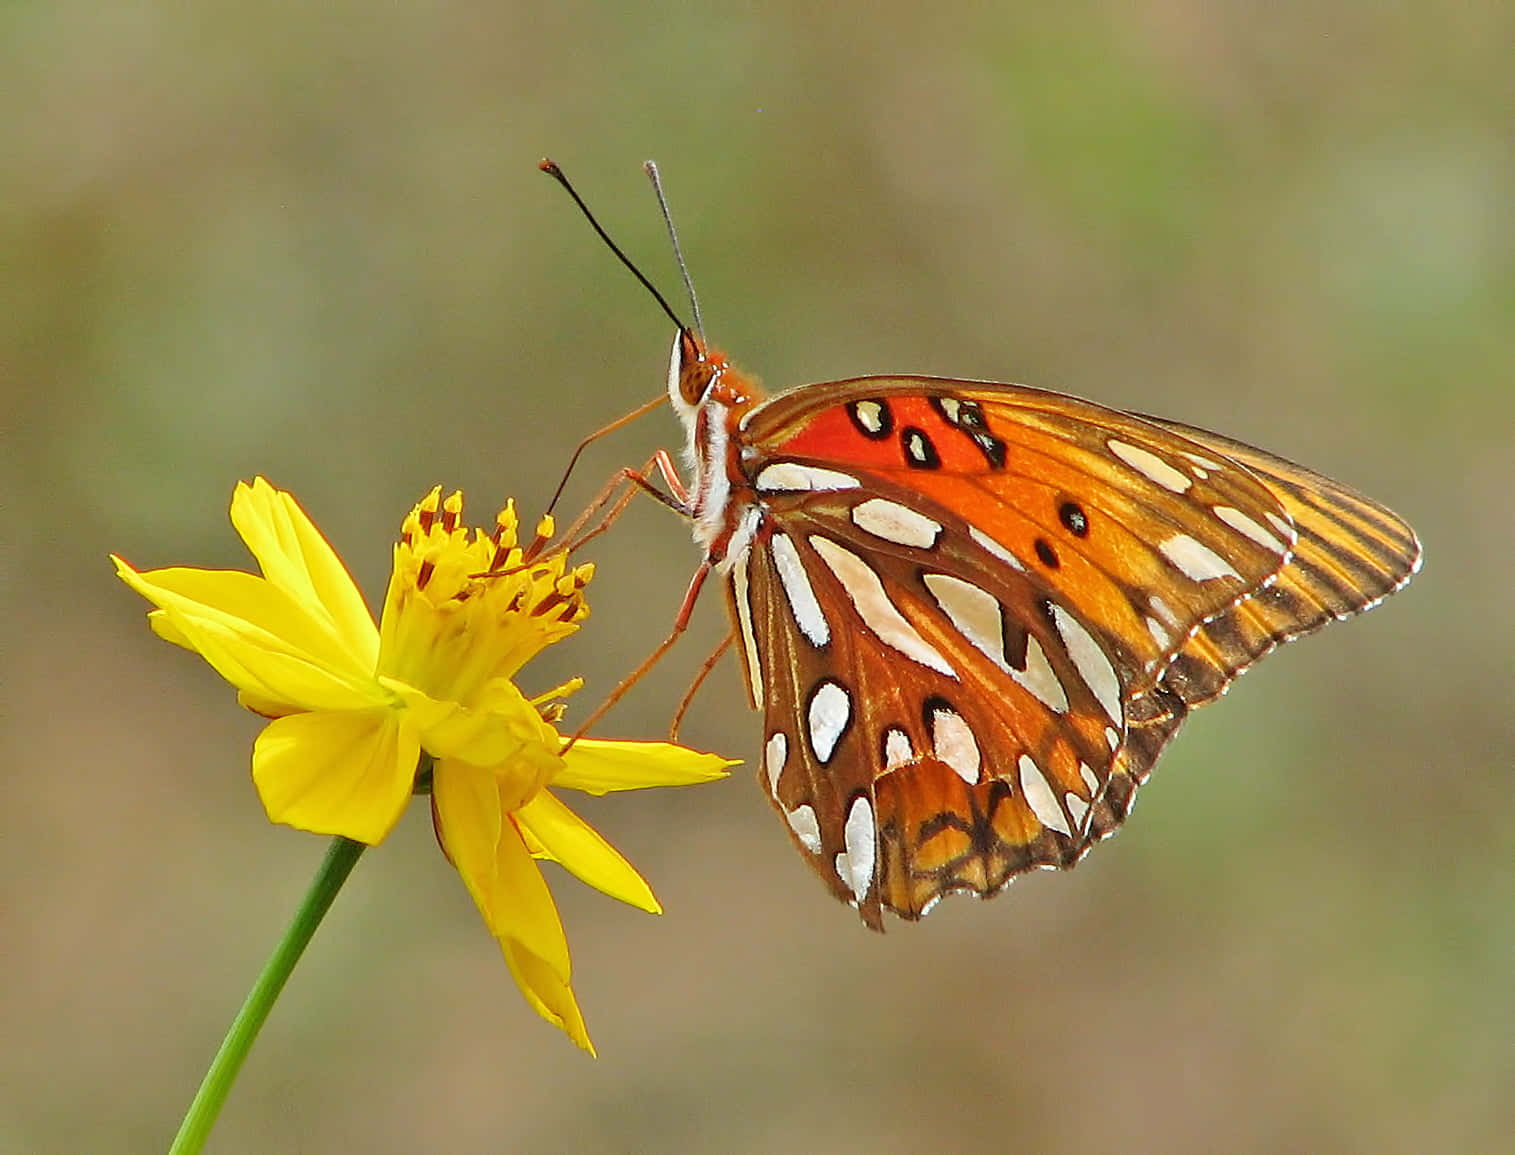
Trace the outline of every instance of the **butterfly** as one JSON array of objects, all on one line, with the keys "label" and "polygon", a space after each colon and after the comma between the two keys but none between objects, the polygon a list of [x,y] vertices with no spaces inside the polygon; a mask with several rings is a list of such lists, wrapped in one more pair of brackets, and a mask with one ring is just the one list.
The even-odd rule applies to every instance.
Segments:
[{"label": "butterfly", "polygon": [[1283,642],[1374,606],[1418,571],[1422,551],[1410,526],[1383,506],[1320,474],[1229,438],[1164,419],[1121,412],[1072,396],[1018,385],[917,376],[873,376],[803,386],[771,398],[694,332],[682,328],[675,339],[667,387],[687,433],[688,513],[708,563],[725,576],[727,599],[752,705],[765,715],[760,781],[797,849],[833,893],[881,930],[883,910],[916,920],[949,892],[993,895],[1030,868],[1068,868],[1123,822],[1158,756],[1192,709],[1216,700],[1245,668]]},{"label": "butterfly", "polygon": [[1385,507],[1310,469],[1215,433],[1028,386],[921,376],[871,376],[802,386],[771,397],[678,317],[612,242],[611,246],[676,322],[667,394],[685,429],[689,484],[674,493],[705,556],[692,593],[707,572],[721,573],[751,705],[764,713],[759,780],[799,853],[836,897],[856,908],[869,928],[882,929],[884,910],[914,921],[950,892],[991,896],[1031,868],[1069,868],[1125,821],[1139,788],[1191,709],[1216,700],[1242,671],[1283,642],[1368,609],[1410,581],[1422,557],[1412,528]]}]

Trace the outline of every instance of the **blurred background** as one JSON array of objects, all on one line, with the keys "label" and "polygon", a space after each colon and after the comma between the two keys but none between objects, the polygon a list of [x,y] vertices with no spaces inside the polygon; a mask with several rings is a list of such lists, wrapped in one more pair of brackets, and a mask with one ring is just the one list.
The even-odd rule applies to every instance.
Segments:
[{"label": "blurred background", "polygon": [[[418,807],[355,872],[259,1042],[211,1142],[214,1151],[717,1152],[1494,1150],[1514,1129],[1511,844],[1515,242],[1510,4],[1060,4],[81,4],[11,4],[0,19],[11,112],[0,126],[0,367],[4,394],[5,824],[0,1148],[10,1153],[163,1150],[228,1022],[322,857],[323,841],[266,823],[247,775],[256,721],[200,660],[156,641],[104,555],[117,550],[138,566],[249,564],[225,514],[234,482],[261,473],[295,492],[373,597],[381,593],[398,520],[433,483],[462,487],[481,521],[509,495],[539,511],[577,439],[662,389],[670,327],[534,164],[550,153],[672,300],[678,284],[641,161],[660,160],[712,338],[773,387],[888,370],[1027,381],[1221,430],[1337,475],[1401,511],[1424,535],[1426,572],[1381,610],[1271,657],[1175,742],[1123,833],[1070,875],[1034,875],[988,905],[949,899],[924,923],[872,936],[807,873],[745,767],[723,785],[582,801],[581,809],[646,872],[668,909],[656,920],[552,875],[576,957],[576,987],[602,1057],[592,1062],[529,1012]],[[587,629],[527,671],[528,690],[586,673],[578,717],[663,636],[697,558],[684,525],[647,501],[591,551],[600,568]],[[606,736],[657,737],[725,618],[712,596],[683,647],[605,722]],[[760,736],[728,662],[697,701],[685,739],[752,761]],[[597,447],[575,479],[566,508],[680,433],[665,410]]]}]

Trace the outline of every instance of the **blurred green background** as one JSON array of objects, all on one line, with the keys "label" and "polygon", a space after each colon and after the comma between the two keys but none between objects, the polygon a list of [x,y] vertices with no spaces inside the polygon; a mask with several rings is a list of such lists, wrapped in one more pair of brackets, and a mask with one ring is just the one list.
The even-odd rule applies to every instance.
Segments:
[{"label": "blurred green background", "polygon": [[[871,936],[808,875],[752,781],[584,802],[582,809],[647,872],[668,910],[653,920],[553,875],[576,956],[576,985],[602,1058],[591,1062],[528,1011],[418,808],[359,866],[255,1050],[212,1142],[213,1151],[1492,1151],[1515,1130],[1511,776],[1515,247],[1511,4],[1048,4],[79,4],[9,4],[0,19],[10,112],[0,125],[6,642],[2,1149],[10,1153],[162,1150],[230,1017],[322,855],[322,840],[266,824],[247,776],[254,720],[201,662],[156,640],[107,563],[246,565],[225,513],[234,481],[260,472],[295,492],[374,595],[401,515],[434,482],[462,487],[482,520],[509,494],[538,511],[577,438],[662,389],[670,327],[534,165],[550,153],[670,296],[678,286],[640,161],[661,161],[712,337],[771,385],[900,370],[1027,381],[1216,428],[1339,475],[1401,511],[1424,535],[1427,570],[1382,610],[1275,656],[1185,728],[1124,832],[1070,875],[1035,875],[988,905],[951,899],[924,923]],[[528,689],[586,672],[582,712],[663,635],[697,557],[679,521],[644,502],[592,551],[600,567],[588,628],[528,671]],[[657,736],[724,620],[710,597],[687,644],[606,722],[606,735]],[[728,664],[698,701],[685,738],[751,761],[760,735]],[[666,410],[598,447],[577,477],[568,505],[679,434]]]}]

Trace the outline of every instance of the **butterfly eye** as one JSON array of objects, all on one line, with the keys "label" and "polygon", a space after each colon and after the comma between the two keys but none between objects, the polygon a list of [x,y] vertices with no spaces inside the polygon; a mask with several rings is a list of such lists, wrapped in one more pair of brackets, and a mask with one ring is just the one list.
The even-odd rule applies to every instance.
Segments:
[{"label": "butterfly eye", "polygon": [[669,394],[676,405],[692,408],[698,405],[716,373],[717,367],[716,359],[707,357],[705,348],[699,338],[686,327],[677,332],[671,351],[668,384]]}]

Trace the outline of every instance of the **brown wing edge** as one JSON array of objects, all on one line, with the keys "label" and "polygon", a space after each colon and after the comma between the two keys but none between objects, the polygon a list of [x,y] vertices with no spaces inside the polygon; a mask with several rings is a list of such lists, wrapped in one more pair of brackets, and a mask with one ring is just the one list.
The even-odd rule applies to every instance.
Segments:
[{"label": "brown wing edge", "polygon": [[1171,659],[1154,688],[1131,703],[1129,731],[1106,790],[1105,805],[1095,808],[1083,850],[1112,834],[1130,813],[1137,791],[1190,710],[1217,700],[1243,672],[1280,645],[1375,607],[1407,584],[1420,569],[1424,554],[1414,530],[1394,512],[1343,484],[1290,461],[1220,435],[1163,419],[1147,418],[1245,466],[1274,491],[1294,521],[1298,536],[1292,555],[1272,581],[1201,625]]}]

